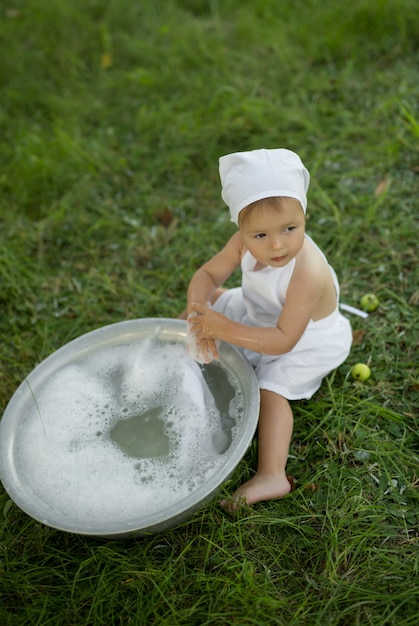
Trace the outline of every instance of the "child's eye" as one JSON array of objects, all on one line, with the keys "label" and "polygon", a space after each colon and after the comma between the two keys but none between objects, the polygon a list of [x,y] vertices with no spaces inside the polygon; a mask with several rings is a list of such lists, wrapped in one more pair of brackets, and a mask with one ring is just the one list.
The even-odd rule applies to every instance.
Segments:
[{"label": "child's eye", "polygon": [[265,233],[260,233],[256,235],[255,234],[255,239],[261,239],[265,237],[266,236]]},{"label": "child's eye", "polygon": [[292,232],[297,227],[293,226],[290,226],[284,229],[285,234],[286,233]]}]

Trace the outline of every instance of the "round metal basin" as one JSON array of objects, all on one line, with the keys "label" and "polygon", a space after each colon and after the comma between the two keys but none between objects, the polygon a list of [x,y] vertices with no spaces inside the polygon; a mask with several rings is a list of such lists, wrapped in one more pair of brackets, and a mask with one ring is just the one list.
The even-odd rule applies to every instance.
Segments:
[{"label": "round metal basin", "polygon": [[72,533],[118,539],[164,531],[188,519],[196,509],[214,496],[221,485],[233,472],[248,448],[256,430],[259,408],[259,389],[252,367],[237,349],[225,343],[220,344],[218,361],[201,367],[186,354],[186,323],[182,320],[149,318],[121,322],[92,331],[63,346],[38,365],[21,384],[11,399],[0,422],[0,478],[9,495],[20,508],[33,518],[51,527]]}]

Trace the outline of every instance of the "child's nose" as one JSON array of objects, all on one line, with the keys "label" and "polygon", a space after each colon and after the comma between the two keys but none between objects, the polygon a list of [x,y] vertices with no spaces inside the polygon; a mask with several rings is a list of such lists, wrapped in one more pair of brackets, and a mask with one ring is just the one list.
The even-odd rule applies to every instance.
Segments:
[{"label": "child's nose", "polygon": [[281,237],[277,235],[272,238],[272,247],[275,249],[280,249],[281,247]]}]

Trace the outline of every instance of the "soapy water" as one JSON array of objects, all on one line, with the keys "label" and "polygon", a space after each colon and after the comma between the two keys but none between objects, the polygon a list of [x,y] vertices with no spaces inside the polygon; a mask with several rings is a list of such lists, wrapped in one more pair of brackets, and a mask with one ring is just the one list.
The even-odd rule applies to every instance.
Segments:
[{"label": "soapy water", "polygon": [[25,418],[17,438],[16,461],[28,486],[47,507],[65,517],[95,523],[123,521],[162,511],[190,494],[222,467],[233,448],[243,401],[237,382],[217,362],[201,367],[188,356],[184,346],[179,344],[163,344],[151,338],[134,344],[110,347],[63,366],[40,388],[36,389],[31,414]]}]

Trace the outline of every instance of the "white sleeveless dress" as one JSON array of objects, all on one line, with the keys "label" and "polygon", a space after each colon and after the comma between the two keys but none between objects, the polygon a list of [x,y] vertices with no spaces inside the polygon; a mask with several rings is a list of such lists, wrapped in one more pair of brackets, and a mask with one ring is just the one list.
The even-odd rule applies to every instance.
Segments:
[{"label": "white sleeveless dress", "polygon": [[[241,350],[255,369],[260,388],[275,392],[290,400],[308,399],[318,390],[324,377],[341,364],[348,356],[352,341],[352,334],[349,320],[341,314],[338,305],[332,314],[318,321],[310,321],[304,333],[292,351],[283,355],[264,355],[245,349]],[[275,327],[285,302],[287,289],[295,267],[295,259],[282,268],[268,267],[255,271],[256,259],[247,251],[243,257],[241,265],[242,273],[242,286],[228,290],[222,294],[214,304],[213,309],[240,323],[262,327]],[[332,267],[328,265],[334,282],[338,301],[339,297],[339,286],[336,275]],[[306,235],[311,244],[321,253],[327,264],[327,259],[315,243]]]}]

